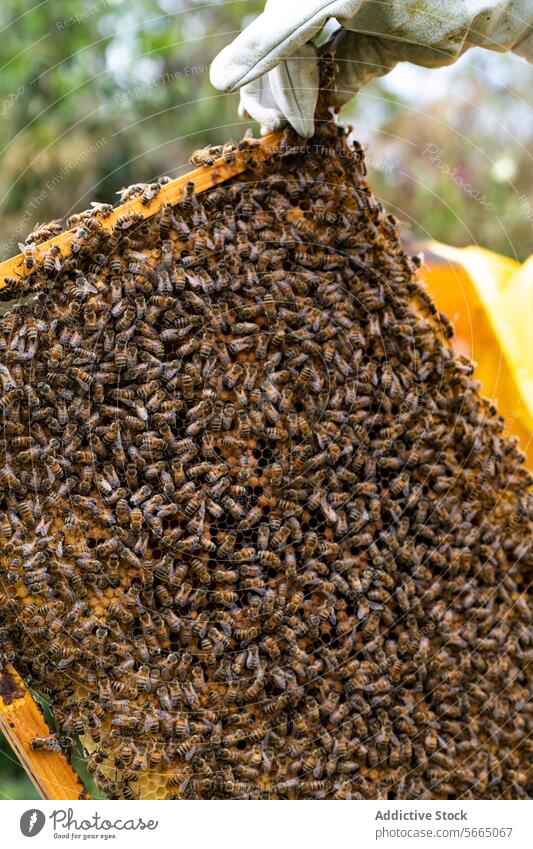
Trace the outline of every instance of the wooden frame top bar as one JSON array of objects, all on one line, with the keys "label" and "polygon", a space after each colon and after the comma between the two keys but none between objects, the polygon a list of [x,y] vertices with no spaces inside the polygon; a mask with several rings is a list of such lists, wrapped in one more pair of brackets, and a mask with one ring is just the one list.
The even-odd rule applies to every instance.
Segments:
[{"label": "wooden frame top bar", "polygon": [[[213,165],[200,167],[181,176],[164,185],[152,201],[144,205],[139,196],[116,207],[109,215],[100,219],[103,228],[110,231],[120,216],[126,215],[139,214],[146,219],[156,214],[164,204],[176,205],[182,198],[185,187],[188,182],[194,182],[194,194],[203,192],[216,186],[254,166],[253,160],[257,161],[264,160],[278,148],[282,135],[280,131],[263,136],[259,143],[244,150],[235,150],[232,154],[232,160],[227,162],[222,155],[214,161]],[[53,245],[60,247],[62,256],[68,256],[77,228],[73,228],[37,245],[35,251],[35,260],[40,262]],[[21,282],[32,272],[26,268],[23,256],[20,254],[0,263],[0,290],[7,286],[5,278],[20,278]]]}]

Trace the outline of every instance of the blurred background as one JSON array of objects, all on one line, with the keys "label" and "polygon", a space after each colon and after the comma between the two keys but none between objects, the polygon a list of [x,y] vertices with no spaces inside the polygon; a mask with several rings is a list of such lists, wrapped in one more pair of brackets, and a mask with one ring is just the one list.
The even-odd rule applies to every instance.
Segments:
[{"label": "blurred background", "polygon": [[[263,9],[264,0],[234,0],[206,3],[195,0],[56,0],[52,3],[5,0],[0,6],[1,61],[0,76],[0,259],[19,253],[17,245],[35,225],[86,208],[91,200],[114,201],[121,187],[166,173],[174,177],[188,170],[191,151],[204,145],[241,137],[248,125],[237,117],[238,95],[223,95],[210,88],[208,69],[211,58]],[[401,219],[404,235],[413,240],[432,238],[455,246],[480,245],[522,262],[533,251],[533,123],[530,119],[531,74],[522,58],[473,50],[451,68],[430,71],[405,65],[367,87],[343,111],[341,119],[354,125],[354,135],[367,146],[370,183],[390,211]],[[37,798],[3,740],[0,745],[0,798]]]}]

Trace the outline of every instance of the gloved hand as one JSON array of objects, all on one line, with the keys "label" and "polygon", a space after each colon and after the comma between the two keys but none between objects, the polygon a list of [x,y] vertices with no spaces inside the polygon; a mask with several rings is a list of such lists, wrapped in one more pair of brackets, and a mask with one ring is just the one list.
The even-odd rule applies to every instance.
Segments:
[{"label": "gloved hand", "polygon": [[310,137],[314,130],[314,116],[319,84],[317,49],[311,41],[331,18],[342,24],[327,47],[334,48],[339,70],[334,97],[335,105],[339,106],[351,99],[366,82],[389,71],[401,60],[428,67],[437,67],[453,63],[468,47],[479,46],[502,52],[510,49],[533,63],[533,0],[386,0],[267,0],[264,12],[215,58],[211,66],[211,83],[223,92],[241,89],[240,117],[247,113],[261,124],[263,134],[280,127],[288,121],[301,136]]}]

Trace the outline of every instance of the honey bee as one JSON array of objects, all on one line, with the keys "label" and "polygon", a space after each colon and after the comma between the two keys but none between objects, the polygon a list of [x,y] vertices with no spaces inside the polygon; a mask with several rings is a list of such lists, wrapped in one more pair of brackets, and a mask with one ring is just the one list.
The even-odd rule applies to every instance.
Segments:
[{"label": "honey bee", "polygon": [[230,164],[234,161],[234,154],[238,147],[237,143],[231,141],[224,144],[222,150],[222,156],[225,163]]},{"label": "honey bee", "polygon": [[149,205],[150,203],[156,196],[161,190],[162,186],[158,183],[153,183],[149,184],[146,184],[140,196],[143,205]]},{"label": "honey bee", "polygon": [[[214,164],[215,158],[213,155],[211,147],[208,147],[195,151],[191,154],[190,162],[196,167],[209,167]],[[212,203],[214,207],[217,203]]]},{"label": "honey bee", "polygon": [[28,243],[19,243],[18,246],[23,258],[25,267],[27,270],[31,270],[35,266],[36,250],[36,246],[35,242],[31,241]]},{"label": "honey bee", "polygon": [[48,273],[59,272],[62,266],[59,257],[61,253],[61,250],[58,245],[52,245],[44,258],[43,267]]},{"label": "honey bee", "polygon": [[185,186],[183,195],[180,203],[183,209],[192,209],[194,205],[194,195],[195,187],[194,182],[188,181]]},{"label": "honey bee", "polygon": [[59,737],[55,734],[51,734],[45,737],[41,736],[34,737],[30,745],[31,749],[37,750],[40,749],[45,749],[58,752],[71,750],[73,746],[72,740],[64,736]]}]

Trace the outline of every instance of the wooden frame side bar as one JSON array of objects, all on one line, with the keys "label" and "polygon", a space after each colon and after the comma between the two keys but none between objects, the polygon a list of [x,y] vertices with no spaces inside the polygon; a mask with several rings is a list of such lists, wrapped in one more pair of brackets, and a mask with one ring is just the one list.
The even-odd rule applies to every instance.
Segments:
[{"label": "wooden frame side bar", "polygon": [[0,672],[0,726],[18,759],[42,798],[50,800],[77,800],[90,798],[68,758],[60,751],[45,749],[31,749],[31,743],[36,736],[47,737],[51,732],[38,705],[14,668],[9,664],[4,664]]}]

